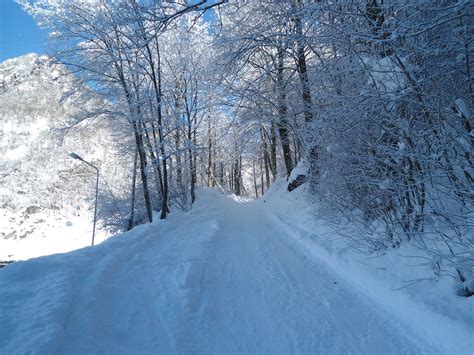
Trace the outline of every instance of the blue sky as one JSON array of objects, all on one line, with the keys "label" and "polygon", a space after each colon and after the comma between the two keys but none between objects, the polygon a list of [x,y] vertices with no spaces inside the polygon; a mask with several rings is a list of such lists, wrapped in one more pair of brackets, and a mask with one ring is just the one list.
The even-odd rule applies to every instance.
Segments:
[{"label": "blue sky", "polygon": [[[0,63],[7,59],[23,55],[32,52],[40,54],[44,54],[46,50],[46,33],[39,28],[35,23],[32,17],[22,10],[20,6],[13,0],[0,0]],[[214,11],[213,9],[204,15],[204,20],[209,21]]]},{"label": "blue sky", "polygon": [[45,45],[46,37],[44,32],[37,27],[31,16],[24,12],[18,4],[13,0],[0,0],[0,62],[10,58],[33,52],[41,54],[45,52]]}]

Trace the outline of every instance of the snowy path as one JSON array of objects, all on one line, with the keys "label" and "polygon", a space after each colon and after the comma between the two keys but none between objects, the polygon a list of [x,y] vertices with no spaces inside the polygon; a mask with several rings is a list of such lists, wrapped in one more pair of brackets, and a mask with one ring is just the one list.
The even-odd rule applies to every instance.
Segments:
[{"label": "snowy path", "polygon": [[258,205],[252,203],[238,204],[229,199],[221,208],[223,212],[219,219],[218,228],[209,243],[210,248],[206,249],[205,262],[194,261],[189,266],[197,283],[189,286],[202,286],[201,298],[193,300],[196,307],[188,310],[200,312],[182,331],[193,334],[198,340],[190,348],[215,353],[358,353],[406,353],[422,351],[419,346],[405,336],[404,331],[385,314],[359,296],[322,265],[314,263],[296,251],[280,237],[281,232],[275,228]]},{"label": "snowy path", "polygon": [[24,352],[53,353],[264,353],[270,354],[303,353],[405,353],[438,352],[422,340],[412,337],[405,327],[353,289],[322,264],[298,250],[272,222],[272,217],[262,203],[238,203],[227,197],[206,192],[196,211],[150,226],[143,226],[134,231],[96,247],[56,256],[42,258],[10,266],[0,273],[1,306],[0,353]]}]

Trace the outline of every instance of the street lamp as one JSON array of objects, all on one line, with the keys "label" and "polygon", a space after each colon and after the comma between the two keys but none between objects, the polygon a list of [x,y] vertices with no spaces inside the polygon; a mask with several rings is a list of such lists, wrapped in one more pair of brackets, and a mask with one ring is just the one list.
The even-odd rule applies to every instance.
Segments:
[{"label": "street lamp", "polygon": [[97,212],[98,189],[99,177],[99,170],[97,167],[90,163],[86,161],[78,155],[77,154],[72,152],[69,155],[71,158],[79,160],[84,163],[96,170],[96,182],[95,203],[94,216],[93,227],[92,242],[92,246],[94,245],[95,233],[96,226]]}]

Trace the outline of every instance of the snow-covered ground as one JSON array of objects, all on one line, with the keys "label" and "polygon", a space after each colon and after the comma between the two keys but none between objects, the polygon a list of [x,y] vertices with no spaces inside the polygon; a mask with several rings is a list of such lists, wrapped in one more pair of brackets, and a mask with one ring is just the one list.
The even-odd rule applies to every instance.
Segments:
[{"label": "snow-covered ground", "polygon": [[270,354],[293,353],[473,353],[473,298],[462,298],[448,292],[430,296],[426,291],[439,289],[426,285],[424,294],[416,295],[408,289],[391,290],[396,278],[387,270],[384,277],[370,271],[373,264],[361,264],[350,254],[340,254],[327,239],[328,230],[314,218],[304,198],[304,186],[289,194],[284,191],[284,184],[277,184],[263,199],[250,202],[237,200],[210,190],[199,190],[198,201],[190,213],[173,213],[168,220],[140,226],[129,232],[109,239],[96,247],[14,263],[0,270],[0,353],[68,353],[265,353]]},{"label": "snow-covered ground", "polygon": [[[39,211],[26,217],[23,210],[14,214],[9,211],[0,209],[0,261],[17,260],[25,260],[36,257],[58,253],[63,253],[82,248],[90,245],[92,240],[92,219],[89,212],[80,214],[76,213],[61,213],[47,210]],[[109,236],[106,231],[97,229],[95,239],[95,244],[99,244]]]},{"label": "snow-covered ground", "polygon": [[[103,103],[101,99],[93,95],[85,88],[79,88],[73,75],[67,75],[68,69],[52,58],[35,54],[29,54],[10,59],[0,64],[0,260],[18,260],[77,249],[90,245],[91,241],[95,186],[95,170],[68,156],[73,151],[100,168],[99,191],[99,205],[103,208],[101,212],[109,217],[108,222],[112,220],[111,215],[120,214],[115,207],[124,195],[128,201],[128,183],[129,158],[117,149],[124,142],[118,143],[114,127],[114,135],[105,118],[75,125],[64,137],[62,129],[69,126],[79,110],[100,107]],[[112,198],[116,204],[112,212],[107,207],[107,203]],[[107,234],[101,231],[95,240],[102,242]]]}]

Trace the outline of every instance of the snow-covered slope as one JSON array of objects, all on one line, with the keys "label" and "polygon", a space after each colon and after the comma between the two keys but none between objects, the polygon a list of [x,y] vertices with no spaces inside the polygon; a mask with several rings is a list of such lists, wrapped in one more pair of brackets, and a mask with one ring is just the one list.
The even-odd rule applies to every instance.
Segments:
[{"label": "snow-covered slope", "polygon": [[327,211],[315,202],[307,183],[291,193],[286,190],[287,182],[279,181],[272,186],[265,196],[266,203],[271,211],[269,215],[275,227],[281,229],[282,235],[289,239],[300,250],[312,258],[318,259],[357,290],[365,295],[375,304],[385,309],[409,328],[424,338],[434,340],[442,353],[472,353],[474,339],[471,335],[474,329],[474,298],[457,296],[461,286],[455,276],[437,275],[431,263],[427,261],[425,252],[415,243],[405,243],[397,248],[368,253],[354,248],[353,241],[363,236],[359,234],[347,235],[356,230],[353,226],[344,226],[340,219],[334,218],[333,211]]},{"label": "snow-covered slope", "polygon": [[[0,270],[0,353],[181,353],[265,353],[270,354],[293,353],[395,353],[468,353],[472,350],[471,325],[462,319],[448,319],[412,300],[396,301],[406,296],[402,291],[394,292],[391,301],[398,309],[379,299],[381,292],[370,293],[351,279],[351,270],[341,273],[338,265],[299,243],[305,226],[311,225],[311,216],[304,210],[290,210],[300,203],[301,194],[288,195],[277,185],[265,198],[251,202],[242,202],[210,190],[199,190],[197,203],[190,213],[173,213],[168,220],[140,226],[132,231],[112,238],[98,246],[12,264]],[[294,226],[283,218],[298,221]],[[407,314],[417,307],[416,315]],[[287,201],[286,208],[282,208],[283,198]],[[315,235],[325,230],[312,230]]]},{"label": "snow-covered slope", "polygon": [[[86,88],[77,85],[73,76],[69,75],[65,67],[54,63],[50,57],[29,54],[24,56],[8,60],[0,64],[0,261],[9,258],[18,259],[74,249],[90,243],[92,199],[94,195],[94,172],[87,167],[69,158],[67,153],[74,151],[100,166],[102,161],[115,160],[116,147],[105,120],[100,119],[77,125],[64,137],[61,130],[69,125],[79,110],[99,104],[100,100],[86,93]],[[102,176],[107,176],[108,164],[102,170]],[[65,238],[72,233],[75,238]]]}]

